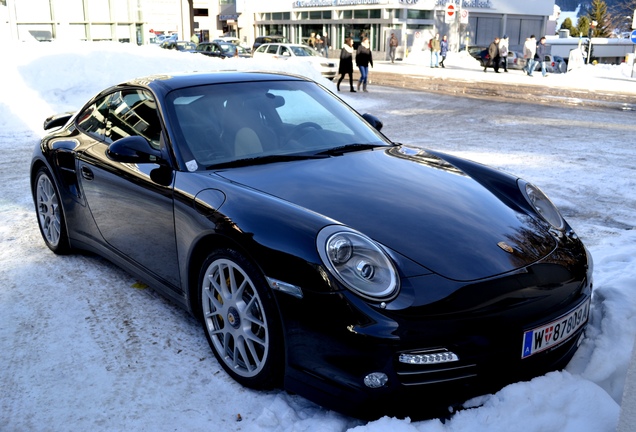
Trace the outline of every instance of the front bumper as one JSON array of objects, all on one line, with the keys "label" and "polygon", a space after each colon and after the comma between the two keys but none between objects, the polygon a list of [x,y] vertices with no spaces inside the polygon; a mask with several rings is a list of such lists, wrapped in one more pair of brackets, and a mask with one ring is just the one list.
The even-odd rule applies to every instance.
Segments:
[{"label": "front bumper", "polygon": [[[285,388],[329,408],[360,418],[371,419],[385,415],[427,418],[448,414],[448,407],[460,405],[471,397],[495,392],[507,384],[529,379],[565,367],[581,342],[587,322],[566,340],[552,348],[522,359],[523,333],[555,320],[592,297],[592,266],[590,257],[570,262],[569,266],[547,262],[538,263],[512,275],[472,284],[457,286],[452,295],[430,304],[391,309],[391,305],[371,305],[348,292],[308,296],[301,302],[305,307],[296,307],[285,318],[287,362]],[[459,361],[435,364],[406,364],[399,361],[400,353],[447,350],[457,354]],[[375,372],[385,374],[388,380],[381,388],[370,388],[364,384],[364,377]],[[433,274],[410,281],[414,286],[437,278]],[[407,283],[401,286],[406,296],[410,288]],[[505,294],[504,287],[514,287]]]}]

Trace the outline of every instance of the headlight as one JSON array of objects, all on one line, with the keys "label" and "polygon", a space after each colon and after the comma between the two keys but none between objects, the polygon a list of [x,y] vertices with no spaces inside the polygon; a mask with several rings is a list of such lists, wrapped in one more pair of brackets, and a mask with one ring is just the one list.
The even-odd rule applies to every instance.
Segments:
[{"label": "headlight", "polygon": [[342,226],[328,226],[321,230],[317,237],[317,248],[323,261],[333,276],[351,290],[364,297],[375,300],[385,300],[395,295],[399,286],[397,272],[392,262],[385,252],[373,241],[360,233]]},{"label": "headlight", "polygon": [[542,191],[537,187],[524,181],[520,181],[519,186],[522,192],[528,201],[539,215],[546,221],[556,229],[561,230],[565,227],[565,221],[556,207]]}]

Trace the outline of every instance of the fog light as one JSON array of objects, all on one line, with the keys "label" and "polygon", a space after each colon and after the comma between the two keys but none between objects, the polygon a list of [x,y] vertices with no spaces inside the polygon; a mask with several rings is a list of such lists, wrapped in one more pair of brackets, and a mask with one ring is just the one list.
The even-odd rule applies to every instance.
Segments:
[{"label": "fog light", "polygon": [[379,388],[384,386],[388,382],[388,378],[386,374],[379,372],[375,372],[367,375],[364,379],[364,383],[367,387],[372,388]]},{"label": "fog light", "polygon": [[419,353],[406,353],[400,354],[399,359],[400,363],[413,364],[435,364],[446,363],[450,362],[459,361],[458,357],[455,353],[448,351],[440,351],[442,352]]}]

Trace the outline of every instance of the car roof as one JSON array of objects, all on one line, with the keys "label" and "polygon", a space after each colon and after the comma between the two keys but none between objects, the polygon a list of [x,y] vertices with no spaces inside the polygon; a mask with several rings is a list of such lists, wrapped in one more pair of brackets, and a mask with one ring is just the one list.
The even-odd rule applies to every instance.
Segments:
[{"label": "car roof", "polygon": [[292,43],[282,42],[273,42],[269,43],[265,43],[262,45],[281,45],[297,47],[312,48],[307,45],[303,44]]},{"label": "car roof", "polygon": [[269,35],[267,36],[258,36],[257,39],[268,39],[266,38],[275,39],[285,39],[285,36],[281,35]]},{"label": "car roof", "polygon": [[263,72],[259,71],[249,72],[224,71],[222,72],[212,72],[188,73],[165,75],[155,75],[137,78],[121,84],[119,86],[133,85],[151,88],[157,94],[164,95],[173,90],[177,89],[197,86],[202,85],[246,82],[267,81],[310,81],[303,77],[295,75],[277,72]]}]

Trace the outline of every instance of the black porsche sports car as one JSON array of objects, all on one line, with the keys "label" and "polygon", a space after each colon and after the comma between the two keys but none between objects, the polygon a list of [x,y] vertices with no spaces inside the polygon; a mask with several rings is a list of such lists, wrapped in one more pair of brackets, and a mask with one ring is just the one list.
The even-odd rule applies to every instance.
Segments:
[{"label": "black porsche sports car", "polygon": [[35,149],[31,165],[31,186],[40,229],[46,245],[58,255],[84,249],[108,258],[200,318],[212,350],[226,372],[243,385],[256,389],[280,387],[333,409],[362,418],[374,418],[385,414],[415,418],[437,415],[436,409],[463,402],[466,398],[499,389],[503,385],[564,367],[577,349],[588,321],[592,284],[592,260],[581,241],[546,196],[533,184],[495,169],[435,151],[393,143],[380,132],[381,121],[370,115],[360,115],[323,86],[302,77],[282,74],[237,72],[143,77],[102,91],[75,113],[47,118],[43,128],[52,130]]}]

